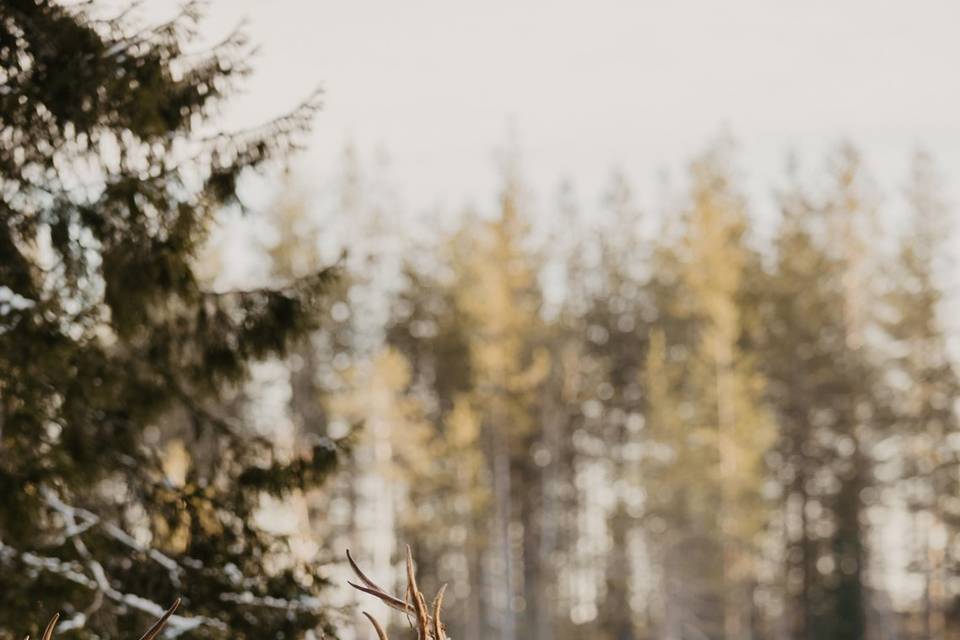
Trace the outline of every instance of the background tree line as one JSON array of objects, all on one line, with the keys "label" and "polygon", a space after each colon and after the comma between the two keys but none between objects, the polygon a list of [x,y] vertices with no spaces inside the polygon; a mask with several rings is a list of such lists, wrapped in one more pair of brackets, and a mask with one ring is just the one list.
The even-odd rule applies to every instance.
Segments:
[{"label": "background tree line", "polygon": [[877,186],[855,147],[840,144],[821,164],[789,170],[775,190],[776,212],[757,208],[741,188],[734,145],[724,138],[697,156],[662,211],[641,211],[625,177],[615,174],[598,205],[583,206],[568,183],[548,205],[534,205],[514,153],[502,165],[502,188],[489,209],[440,212],[432,229],[411,230],[385,197],[381,179],[348,149],[339,186],[314,198],[286,198],[283,221],[267,244],[276,270],[304,249],[302,225],[324,225],[325,214],[348,219],[340,238],[358,254],[349,258],[330,325],[301,348],[289,375],[289,416],[302,435],[356,432],[356,448],[330,489],[305,498],[310,530],[332,554],[346,545],[375,560],[376,572],[398,578],[400,543],[412,542],[424,575],[453,584],[448,599],[453,638],[958,638],[956,379],[946,322],[951,217],[932,159],[918,152],[902,185]]}]

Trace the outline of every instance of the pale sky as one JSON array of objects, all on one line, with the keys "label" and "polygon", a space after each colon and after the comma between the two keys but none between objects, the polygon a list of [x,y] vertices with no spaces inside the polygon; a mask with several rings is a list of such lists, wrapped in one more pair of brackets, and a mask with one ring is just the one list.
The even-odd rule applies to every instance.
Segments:
[{"label": "pale sky", "polygon": [[245,95],[238,97],[229,116],[248,123],[288,109],[318,84],[325,90],[325,109],[318,116],[309,154],[299,164],[313,180],[328,177],[342,146],[349,139],[364,155],[383,148],[391,159],[391,174],[408,207],[491,199],[496,176],[493,150],[503,143],[511,126],[519,133],[528,178],[545,199],[560,178],[571,177],[585,195],[592,196],[615,165],[642,185],[665,167],[674,171],[720,131],[731,131],[742,147],[741,163],[757,188],[779,174],[788,148],[812,154],[845,137],[861,146],[887,189],[903,174],[911,151],[919,144],[932,151],[960,194],[960,0],[697,0],[643,1],[591,0],[485,0],[479,3],[438,0],[213,0],[204,30],[215,38],[245,17],[261,51]]}]

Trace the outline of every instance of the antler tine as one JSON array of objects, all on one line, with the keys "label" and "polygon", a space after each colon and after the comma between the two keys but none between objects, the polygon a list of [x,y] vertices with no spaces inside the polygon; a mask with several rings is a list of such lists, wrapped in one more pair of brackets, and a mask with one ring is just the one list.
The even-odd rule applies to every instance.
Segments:
[{"label": "antler tine", "polygon": [[432,618],[428,612],[426,601],[422,592],[417,592],[418,610],[418,625],[420,628],[421,637],[425,640],[429,640],[432,636],[431,628],[433,623]]},{"label": "antler tine", "polygon": [[398,610],[406,614],[411,613],[415,613],[414,607],[404,600],[390,594],[371,579],[361,570],[348,549],[346,553],[349,563],[353,571],[365,586],[358,585],[355,583],[348,581],[349,585],[359,590],[374,596],[381,600],[388,606]]},{"label": "antler tine", "polygon": [[348,581],[350,586],[358,590],[371,595],[379,599],[388,606],[404,613],[414,613],[414,609],[409,603],[405,601],[378,590],[373,589]]},{"label": "antler tine", "polygon": [[59,620],[60,614],[56,612],[48,623],[42,635],[42,640],[51,640],[53,633],[54,628]]},{"label": "antler tine", "polygon": [[364,610],[362,615],[366,616],[373,626],[377,635],[380,640],[389,640],[383,628],[373,616]]},{"label": "antler tine", "polygon": [[159,633],[161,632],[171,616],[178,607],[181,601],[182,600],[178,597],[174,602],[158,620],[141,636],[140,640],[154,640]]},{"label": "antler tine", "polygon": [[[415,569],[411,547],[406,545],[406,558],[407,590],[413,603],[389,594],[364,574],[348,550],[347,555],[349,563],[353,571],[363,583],[363,585],[348,581],[348,584],[353,588],[375,597],[389,607],[414,617],[419,640],[447,640],[440,616],[446,585],[442,586],[432,604],[433,616],[428,610],[425,598],[416,581]],[[374,627],[380,640],[387,640],[387,636],[378,622],[368,612],[363,612]]]},{"label": "antler tine", "polygon": [[353,571],[364,584],[371,589],[381,593],[385,593],[385,590],[379,586],[363,573],[353,558],[349,549],[347,549],[346,553],[348,561]]},{"label": "antler tine", "polygon": [[443,599],[447,585],[443,583],[435,598],[433,604],[433,627],[435,640],[446,640],[446,637],[440,617]]},{"label": "antler tine", "polygon": [[430,632],[430,619],[423,596],[417,586],[411,548],[408,544],[406,547],[406,563],[408,582],[408,587],[412,598],[417,619],[417,625],[421,640],[428,640]]}]

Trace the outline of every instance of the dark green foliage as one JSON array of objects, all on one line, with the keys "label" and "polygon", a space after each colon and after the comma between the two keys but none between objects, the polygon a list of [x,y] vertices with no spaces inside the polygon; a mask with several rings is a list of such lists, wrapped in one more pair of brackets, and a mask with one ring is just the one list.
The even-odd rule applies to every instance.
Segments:
[{"label": "dark green foliage", "polygon": [[[130,637],[156,616],[128,596],[134,595],[164,605],[183,594],[185,616],[211,618],[191,632],[191,636],[293,637],[327,622],[307,597],[323,584],[312,569],[266,570],[269,559],[284,548],[284,540],[257,529],[253,518],[263,491],[275,494],[319,483],[337,460],[336,447],[319,446],[301,459],[280,460],[272,442],[252,435],[217,411],[224,392],[245,381],[251,361],[282,354],[313,327],[329,271],[292,281],[283,289],[219,293],[203,290],[193,265],[218,210],[237,205],[236,187],[244,173],[286,156],[306,129],[318,105],[312,98],[289,114],[257,129],[231,134],[216,131],[216,110],[246,72],[247,45],[239,32],[208,51],[188,54],[182,49],[197,24],[197,7],[191,4],[167,24],[144,28],[124,16],[102,19],[86,3],[68,8],[36,0],[9,0],[0,5],[0,533],[0,629],[37,633],[27,624],[57,610],[82,625],[61,625],[61,635]],[[159,451],[172,426],[191,451],[184,482],[170,483]],[[264,597],[290,600],[290,607],[255,604]],[[119,531],[136,532],[136,541],[121,542]]]}]

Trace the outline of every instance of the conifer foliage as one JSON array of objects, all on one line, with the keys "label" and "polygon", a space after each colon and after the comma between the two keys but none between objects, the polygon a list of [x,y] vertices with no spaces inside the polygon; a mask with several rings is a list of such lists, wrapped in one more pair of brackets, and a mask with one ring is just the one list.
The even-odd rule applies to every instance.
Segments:
[{"label": "conifer foliage", "polygon": [[[283,540],[258,528],[254,517],[264,493],[279,494],[320,481],[336,461],[336,446],[322,441],[305,455],[290,458],[217,409],[224,390],[242,384],[252,361],[282,353],[313,325],[329,270],[288,281],[281,288],[215,293],[204,289],[195,271],[196,256],[221,208],[239,205],[236,186],[243,175],[286,157],[308,128],[318,104],[315,97],[262,127],[231,133],[218,128],[217,111],[247,72],[250,47],[241,31],[205,51],[186,50],[200,15],[194,3],[163,24],[141,25],[133,11],[105,17],[88,3],[65,5],[39,0],[9,0],[0,5],[0,540],[0,629],[37,634],[21,613],[61,610],[60,635],[130,637],[181,594],[188,614],[170,617],[168,635],[189,631],[196,637],[246,637],[263,628],[290,638],[326,622],[311,594],[323,583],[312,570],[270,561],[284,551]],[[187,454],[180,473],[173,473],[163,451],[173,424]]]}]

